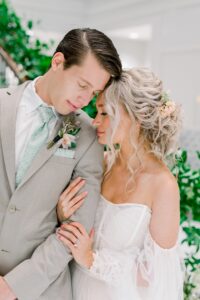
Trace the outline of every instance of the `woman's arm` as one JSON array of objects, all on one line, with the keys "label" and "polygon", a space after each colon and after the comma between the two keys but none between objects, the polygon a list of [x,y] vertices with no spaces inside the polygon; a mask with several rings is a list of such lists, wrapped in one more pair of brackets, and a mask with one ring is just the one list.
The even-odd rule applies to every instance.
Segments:
[{"label": "woman's arm", "polygon": [[150,224],[150,233],[154,241],[161,247],[166,249],[171,248],[176,244],[178,236],[179,231],[180,215],[180,201],[179,190],[178,186],[174,177],[169,176],[165,176],[159,179],[154,198],[152,209],[152,216]]},{"label": "woman's arm", "polygon": [[139,289],[142,286],[148,294],[148,300],[183,300],[184,267],[183,258],[179,247],[178,240],[180,212],[179,205],[180,200],[178,187],[175,179],[168,177],[163,180],[159,180],[157,188],[155,189],[154,198],[152,209],[152,215],[149,229],[144,240],[144,245],[137,259],[137,285]]}]

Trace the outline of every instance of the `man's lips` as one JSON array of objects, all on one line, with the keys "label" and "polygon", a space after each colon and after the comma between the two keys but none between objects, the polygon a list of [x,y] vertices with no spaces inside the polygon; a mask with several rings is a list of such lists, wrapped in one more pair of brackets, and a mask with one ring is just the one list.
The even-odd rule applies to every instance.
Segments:
[{"label": "man's lips", "polygon": [[66,100],[66,101],[73,110],[76,110],[80,108],[81,107],[76,106],[73,104],[68,100]]}]

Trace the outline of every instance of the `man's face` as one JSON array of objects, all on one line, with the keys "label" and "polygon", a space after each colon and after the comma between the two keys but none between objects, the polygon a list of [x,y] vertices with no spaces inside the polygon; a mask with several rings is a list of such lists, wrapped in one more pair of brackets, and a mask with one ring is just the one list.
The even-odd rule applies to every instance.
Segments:
[{"label": "man's face", "polygon": [[52,63],[52,67],[51,69],[53,81],[50,88],[50,93],[49,98],[50,102],[49,104],[53,105],[58,113],[65,115],[78,109],[88,105],[90,101],[96,94],[104,89],[106,85],[110,78],[110,74],[101,66],[97,60],[93,55],[89,53],[84,59],[80,66],[74,65],[69,68],[64,70],[63,67],[64,58],[62,53],[56,53],[53,58]]}]

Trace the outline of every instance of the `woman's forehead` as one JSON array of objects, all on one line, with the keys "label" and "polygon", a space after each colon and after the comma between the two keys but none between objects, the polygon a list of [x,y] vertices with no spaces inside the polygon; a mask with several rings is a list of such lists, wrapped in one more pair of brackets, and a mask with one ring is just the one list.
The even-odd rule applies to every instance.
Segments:
[{"label": "woman's forehead", "polygon": [[105,102],[104,94],[102,93],[97,97],[96,104],[98,107],[103,107]]}]

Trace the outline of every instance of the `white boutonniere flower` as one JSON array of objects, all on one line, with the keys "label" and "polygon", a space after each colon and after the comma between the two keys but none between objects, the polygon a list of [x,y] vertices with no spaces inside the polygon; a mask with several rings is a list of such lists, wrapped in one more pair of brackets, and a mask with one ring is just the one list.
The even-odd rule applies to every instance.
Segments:
[{"label": "white boutonniere flower", "polygon": [[77,114],[72,113],[64,117],[62,124],[62,126],[59,130],[58,133],[54,139],[48,143],[47,148],[48,149],[49,149],[55,145],[60,139],[61,141],[61,147],[67,149],[72,149],[76,148],[76,140],[78,137],[77,133],[81,130],[80,123],[80,122],[76,120],[76,115],[79,115]]}]

